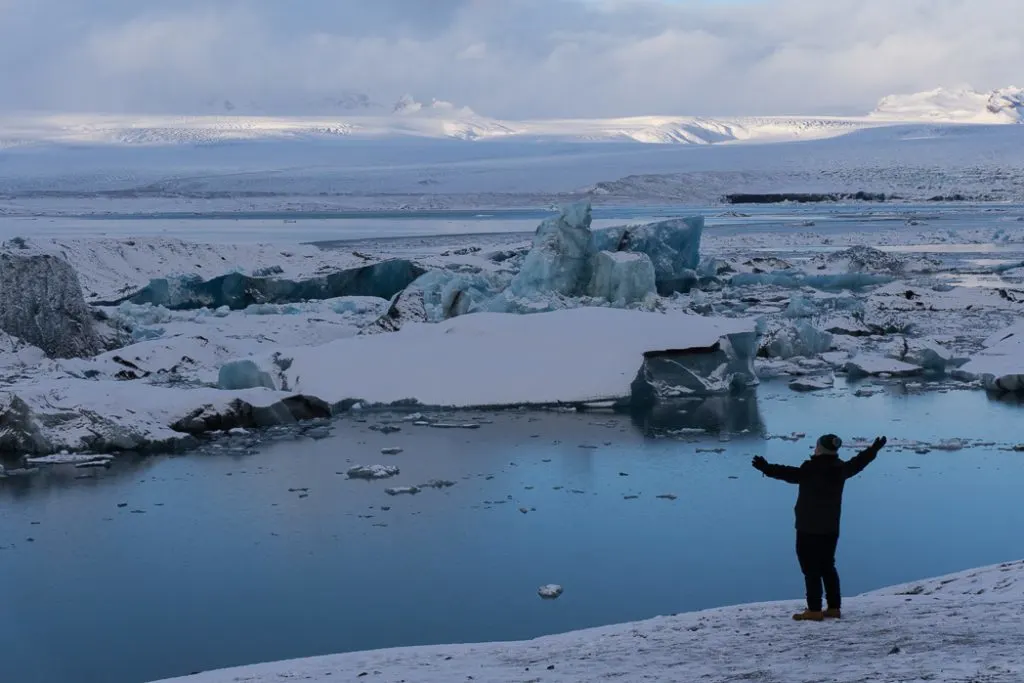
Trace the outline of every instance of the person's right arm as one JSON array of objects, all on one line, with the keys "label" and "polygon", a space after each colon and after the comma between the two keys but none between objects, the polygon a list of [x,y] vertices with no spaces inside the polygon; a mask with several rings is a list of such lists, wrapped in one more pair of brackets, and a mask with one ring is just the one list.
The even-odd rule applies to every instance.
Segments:
[{"label": "person's right arm", "polygon": [[866,468],[877,456],[879,452],[887,443],[887,438],[883,436],[875,439],[872,445],[844,463],[844,474],[847,479],[854,477]]},{"label": "person's right arm", "polygon": [[767,477],[793,484],[800,484],[800,479],[801,469],[797,467],[774,464],[769,463],[761,456],[755,456],[752,461],[752,466]]}]

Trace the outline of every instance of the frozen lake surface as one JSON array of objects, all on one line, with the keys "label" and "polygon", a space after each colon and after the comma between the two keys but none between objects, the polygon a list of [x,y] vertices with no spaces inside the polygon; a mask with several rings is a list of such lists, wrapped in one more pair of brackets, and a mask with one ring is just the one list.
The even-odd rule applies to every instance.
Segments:
[{"label": "frozen lake surface", "polygon": [[[733,426],[747,434],[666,436],[622,415],[517,412],[457,415],[458,422],[481,422],[479,429],[438,429],[397,422],[401,416],[368,414],[336,421],[328,438],[288,438],[262,444],[251,456],[228,447],[179,457],[118,460],[110,470],[53,469],[37,477],[0,480],[0,559],[5,585],[0,627],[5,675],[17,683],[132,683],[244,663],[398,645],[515,639],[728,604],[800,597],[802,585],[792,548],[793,487],[764,479],[748,466],[753,454],[792,464],[808,455],[816,433],[833,430],[848,439],[888,434],[892,446],[848,488],[839,561],[847,594],[1024,556],[1019,492],[1024,484],[1024,455],[1008,449],[1021,441],[1021,406],[992,401],[974,391],[910,395],[897,384],[867,398],[842,389],[810,397],[769,383],[759,389],[756,404],[735,404]],[[355,464],[398,465],[401,475],[379,483],[349,480],[342,473]],[[434,478],[456,484],[407,496],[387,496],[385,487],[421,484]],[[964,438],[967,449],[919,454],[906,441],[933,443]],[[566,592],[554,603],[538,599],[537,587],[560,583]],[[370,428],[390,421],[402,429],[389,435]],[[795,432],[808,434],[796,442],[767,437]]]}]

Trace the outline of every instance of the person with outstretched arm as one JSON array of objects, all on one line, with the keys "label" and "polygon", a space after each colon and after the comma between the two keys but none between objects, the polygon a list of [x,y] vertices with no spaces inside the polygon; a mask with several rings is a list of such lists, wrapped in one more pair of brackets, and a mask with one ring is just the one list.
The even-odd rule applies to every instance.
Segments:
[{"label": "person with outstretched arm", "polygon": [[[835,564],[835,555],[839,536],[842,499],[845,482],[865,469],[888,442],[884,436],[875,439],[872,445],[846,462],[837,456],[843,441],[833,433],[819,437],[813,456],[799,467],[768,463],[762,456],[753,457],[752,466],[766,476],[799,486],[798,498],[795,508],[797,537],[796,544],[797,557],[806,583],[807,610],[793,616],[799,621],[818,621],[841,618],[841,601],[840,580]],[[822,610],[822,585],[828,605],[826,610]]]}]

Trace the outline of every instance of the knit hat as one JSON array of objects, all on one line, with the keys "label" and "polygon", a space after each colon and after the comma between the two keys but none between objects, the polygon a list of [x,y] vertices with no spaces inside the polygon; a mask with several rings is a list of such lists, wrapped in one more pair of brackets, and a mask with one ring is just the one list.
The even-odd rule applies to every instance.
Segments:
[{"label": "knit hat", "polygon": [[831,453],[837,453],[843,443],[840,437],[833,434],[827,434],[822,436],[818,439],[817,444],[823,451]]}]

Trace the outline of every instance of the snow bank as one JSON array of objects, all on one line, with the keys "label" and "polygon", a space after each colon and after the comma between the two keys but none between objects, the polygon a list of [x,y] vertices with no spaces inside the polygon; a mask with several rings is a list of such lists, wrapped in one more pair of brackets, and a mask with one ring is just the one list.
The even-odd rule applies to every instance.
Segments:
[{"label": "snow bank", "polygon": [[887,589],[846,600],[842,623],[794,624],[789,613],[803,607],[797,602],[743,605],[555,635],[520,642],[400,648],[262,664],[174,679],[179,683],[275,683],[284,679],[323,683],[340,680],[380,680],[422,683],[538,681],[545,683],[591,683],[601,681],[697,681],[723,683],[742,680],[853,683],[904,683],[908,681],[1015,683],[1024,679],[1024,662],[1018,654],[1024,610],[1024,562],[1015,562]]},{"label": "snow bank", "polygon": [[376,404],[416,401],[425,405],[461,407],[585,402],[629,399],[632,383],[643,363],[645,352],[712,348],[726,335],[749,335],[753,339],[754,321],[682,315],[666,315],[608,308],[579,308],[532,315],[481,313],[434,324],[408,323],[398,332],[345,339],[317,347],[284,350],[257,362],[274,377],[277,388],[317,397],[332,405],[358,400]]},{"label": "snow bank", "polygon": [[955,372],[956,377],[969,380],[981,380],[987,390],[1001,392],[1024,392],[1024,322],[995,334],[986,341],[986,348]]}]

